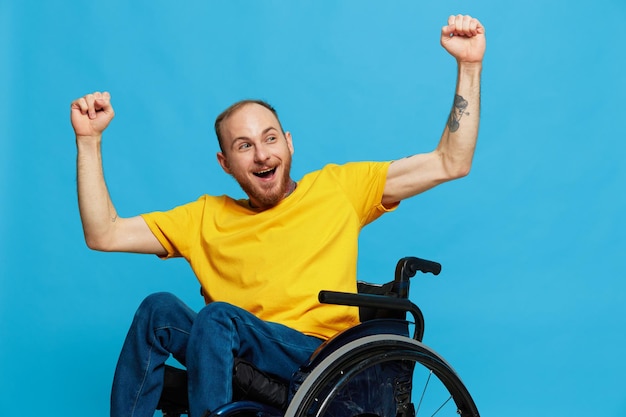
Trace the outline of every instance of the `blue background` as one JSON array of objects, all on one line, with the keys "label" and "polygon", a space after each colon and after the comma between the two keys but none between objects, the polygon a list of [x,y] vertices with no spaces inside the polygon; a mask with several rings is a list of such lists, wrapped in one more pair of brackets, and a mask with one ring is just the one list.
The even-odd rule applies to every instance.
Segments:
[{"label": "blue background", "polygon": [[295,179],[330,162],[396,159],[435,147],[451,106],[456,73],[455,61],[439,46],[439,33],[449,14],[466,13],[479,17],[486,27],[488,44],[483,75],[482,123],[472,174],[404,202],[398,210],[364,229],[360,243],[359,278],[379,282],[390,279],[397,259],[408,254],[438,260],[445,266],[440,277],[422,276],[413,283],[411,297],[426,313],[426,342],[453,364],[475,397],[483,416],[626,416],[624,343],[626,322],[625,155],[624,108],[626,85],[623,28],[626,6],[623,0],[580,2],[530,0],[525,2],[479,1],[172,1],[43,2],[4,0],[0,6],[0,320],[0,410],[7,415],[107,416],[109,389],[117,355],[135,309],[146,294],[162,290],[175,292],[197,309],[202,305],[195,279],[184,260],[161,261],[152,256],[98,253],[88,250],[84,244],[75,195],[75,144],[69,120],[69,102],[93,90],[110,90],[117,115],[103,139],[105,174],[114,201],[121,216],[174,207],[204,193],[242,195],[236,183],[218,168],[212,123],[216,115],[235,100],[251,97],[266,99],[277,107],[284,126],[292,132],[296,150],[293,169]]}]

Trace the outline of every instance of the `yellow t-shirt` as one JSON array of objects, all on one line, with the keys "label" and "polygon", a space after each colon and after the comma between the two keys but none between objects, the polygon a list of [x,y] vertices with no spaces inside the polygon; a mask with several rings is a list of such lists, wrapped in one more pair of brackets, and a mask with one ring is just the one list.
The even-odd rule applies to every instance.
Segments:
[{"label": "yellow t-shirt", "polygon": [[225,196],[202,196],[196,201],[178,207],[166,212],[155,212],[142,215],[152,231],[168,252],[168,257],[183,257],[188,260],[202,286],[206,302],[223,301],[244,308],[263,320],[280,323],[307,334],[325,339],[358,322],[357,308],[319,304],[317,297],[320,290],[355,292],[358,235],[362,227],[374,220],[388,210],[381,203],[389,162],[360,162],[343,165],[330,165],[304,176],[293,193],[273,208],[259,212],[251,211],[244,203]]}]

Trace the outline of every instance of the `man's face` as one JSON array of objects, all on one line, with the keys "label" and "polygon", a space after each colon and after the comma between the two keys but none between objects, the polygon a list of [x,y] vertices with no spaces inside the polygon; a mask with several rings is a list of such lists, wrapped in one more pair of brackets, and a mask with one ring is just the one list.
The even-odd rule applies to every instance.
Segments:
[{"label": "man's face", "polygon": [[258,104],[250,103],[239,109],[224,121],[221,126],[223,151],[217,154],[218,160],[225,172],[233,176],[248,196],[252,205],[265,210],[275,205],[283,199],[287,193],[290,185],[290,171],[292,155],[294,150],[289,132],[283,133],[279,122],[270,110]]}]

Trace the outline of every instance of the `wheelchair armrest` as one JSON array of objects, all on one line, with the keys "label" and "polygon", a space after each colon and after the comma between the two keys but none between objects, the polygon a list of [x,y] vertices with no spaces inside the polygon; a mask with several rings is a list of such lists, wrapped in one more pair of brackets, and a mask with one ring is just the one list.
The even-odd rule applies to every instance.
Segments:
[{"label": "wheelchair armrest", "polygon": [[321,303],[361,307],[378,308],[407,312],[411,313],[414,319],[415,327],[413,339],[421,341],[424,333],[424,320],[423,315],[419,307],[407,299],[368,294],[358,294],[323,290],[319,292],[318,298]]}]

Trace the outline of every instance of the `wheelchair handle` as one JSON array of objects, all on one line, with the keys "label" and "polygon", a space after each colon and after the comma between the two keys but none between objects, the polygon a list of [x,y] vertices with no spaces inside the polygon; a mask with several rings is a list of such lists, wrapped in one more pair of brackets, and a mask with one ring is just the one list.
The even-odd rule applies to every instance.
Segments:
[{"label": "wheelchair handle", "polygon": [[397,282],[407,280],[415,275],[418,270],[424,273],[431,273],[434,275],[438,275],[441,271],[441,264],[437,262],[427,260],[415,257],[404,257],[397,262],[395,278]]},{"label": "wheelchair handle", "polygon": [[438,275],[441,271],[441,264],[436,262],[414,257],[404,257],[397,262],[395,273],[395,288],[400,298],[408,298],[409,286],[409,279],[415,275],[418,270],[424,273],[431,273],[434,275]]},{"label": "wheelchair handle", "polygon": [[414,340],[422,341],[425,325],[423,315],[419,307],[407,299],[368,294],[359,294],[331,291],[323,290],[318,293],[318,300],[322,303],[340,305],[386,309],[402,311],[411,313],[414,319],[415,326],[414,335]]}]

